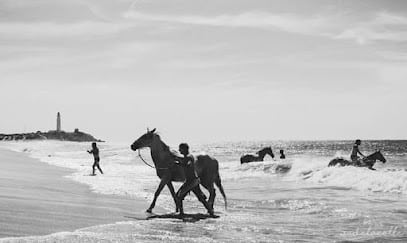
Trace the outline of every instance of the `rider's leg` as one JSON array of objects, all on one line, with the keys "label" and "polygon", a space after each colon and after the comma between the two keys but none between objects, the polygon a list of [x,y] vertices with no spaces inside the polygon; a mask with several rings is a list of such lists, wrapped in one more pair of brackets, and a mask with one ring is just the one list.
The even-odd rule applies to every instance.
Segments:
[{"label": "rider's leg", "polygon": [[210,215],[212,215],[214,214],[213,210],[206,200],[206,196],[204,194],[201,190],[198,184],[197,186],[192,189],[192,190],[197,197],[200,202],[204,205]]}]

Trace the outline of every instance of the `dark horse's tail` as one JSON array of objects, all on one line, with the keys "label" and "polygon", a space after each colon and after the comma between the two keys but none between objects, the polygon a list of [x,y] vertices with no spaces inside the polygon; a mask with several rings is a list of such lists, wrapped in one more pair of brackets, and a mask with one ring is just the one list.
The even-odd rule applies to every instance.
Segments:
[{"label": "dark horse's tail", "polygon": [[221,179],[219,173],[216,179],[215,178],[215,183],[216,185],[219,189],[224,199],[225,203],[225,209],[227,209],[227,200],[226,195],[224,191],[223,187],[221,183]]}]

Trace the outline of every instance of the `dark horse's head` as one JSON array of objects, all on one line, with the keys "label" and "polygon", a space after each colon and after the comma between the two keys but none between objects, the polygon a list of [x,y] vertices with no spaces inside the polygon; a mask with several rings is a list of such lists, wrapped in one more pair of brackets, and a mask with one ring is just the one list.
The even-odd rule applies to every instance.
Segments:
[{"label": "dark horse's head", "polygon": [[155,133],[156,129],[154,127],[154,129],[150,131],[147,128],[147,132],[141,136],[131,145],[131,149],[135,152],[138,148],[139,149],[146,147],[150,147],[152,145],[153,141],[154,138],[156,134]]},{"label": "dark horse's head", "polygon": [[380,150],[376,151],[374,154],[376,157],[375,158],[380,161],[384,163],[386,162],[386,160],[384,156],[383,155]]},{"label": "dark horse's head", "polygon": [[386,162],[386,160],[380,150],[377,151],[366,157],[365,161],[373,161],[373,162],[377,160],[378,160],[384,163]]},{"label": "dark horse's head", "polygon": [[271,148],[272,147],[266,147],[264,148],[258,152],[259,156],[266,156],[264,155],[268,154],[273,158],[275,157]]}]

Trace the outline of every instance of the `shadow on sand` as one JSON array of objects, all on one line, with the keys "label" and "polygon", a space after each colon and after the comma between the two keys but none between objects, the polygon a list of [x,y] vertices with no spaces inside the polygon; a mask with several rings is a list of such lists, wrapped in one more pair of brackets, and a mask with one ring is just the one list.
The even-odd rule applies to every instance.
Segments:
[{"label": "shadow on sand", "polygon": [[154,214],[146,215],[146,217],[125,216],[126,218],[130,218],[140,220],[162,219],[179,219],[185,222],[196,222],[204,219],[213,218],[219,218],[219,216],[215,215],[212,216],[208,214],[197,213],[195,214],[186,214],[182,215],[173,213],[168,213],[170,214],[164,214],[158,215],[160,214]]}]

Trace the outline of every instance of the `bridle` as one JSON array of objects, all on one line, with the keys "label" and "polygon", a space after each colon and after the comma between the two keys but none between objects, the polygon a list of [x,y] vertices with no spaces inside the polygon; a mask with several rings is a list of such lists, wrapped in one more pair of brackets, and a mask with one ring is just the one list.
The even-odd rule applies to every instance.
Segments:
[{"label": "bridle", "polygon": [[[139,158],[143,161],[143,163],[152,168],[159,170],[167,170],[171,168],[169,167],[158,168],[152,165],[145,161],[140,152],[140,148],[136,149],[138,150],[138,154]],[[148,145],[144,145],[143,147],[150,147],[151,150],[151,144],[152,146],[153,142],[152,140]]]}]

